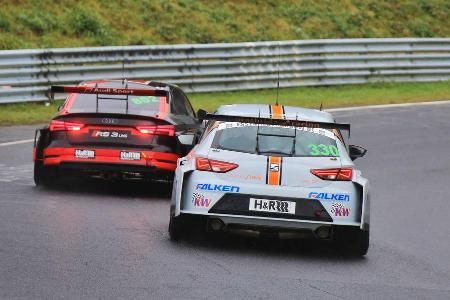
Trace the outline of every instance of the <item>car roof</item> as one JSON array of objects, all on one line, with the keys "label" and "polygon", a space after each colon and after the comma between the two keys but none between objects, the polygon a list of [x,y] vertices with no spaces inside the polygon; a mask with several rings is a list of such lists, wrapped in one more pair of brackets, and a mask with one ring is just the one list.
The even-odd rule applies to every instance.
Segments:
[{"label": "car roof", "polygon": [[[235,116],[267,117],[270,118],[272,117],[271,112],[274,106],[276,107],[276,105],[260,104],[233,104],[231,105],[222,105],[217,109],[216,114]],[[311,109],[293,106],[287,106],[279,105],[279,107],[283,113],[283,118],[295,120],[295,119],[322,122],[335,122],[334,117],[330,113],[314,109]]]}]

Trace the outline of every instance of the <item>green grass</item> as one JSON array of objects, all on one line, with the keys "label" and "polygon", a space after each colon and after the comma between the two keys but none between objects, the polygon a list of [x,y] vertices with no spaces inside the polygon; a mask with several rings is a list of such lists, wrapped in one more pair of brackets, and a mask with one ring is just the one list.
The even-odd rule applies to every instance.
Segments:
[{"label": "green grass", "polygon": [[[429,101],[438,100],[450,100],[450,81],[442,82],[416,83],[384,83],[357,85],[322,87],[302,87],[281,89],[279,93],[279,103],[285,105],[291,105],[315,108],[319,108],[321,101],[326,108],[398,103]],[[276,89],[269,89],[265,90],[209,93],[195,93],[188,96],[196,109],[202,108],[208,111],[214,111],[219,105],[237,103],[262,103],[271,104],[275,103],[276,95]],[[47,107],[42,103],[32,103],[0,105],[0,125],[6,125],[29,124],[47,122],[56,111],[62,101],[56,101]]]},{"label": "green grass", "polygon": [[409,37],[443,37],[450,36],[450,0],[406,0],[402,1],[382,0],[282,0],[235,0],[221,1],[199,0],[123,0],[119,1],[101,0],[28,0],[0,1],[0,49],[92,46],[230,42],[303,39],[340,38]]}]

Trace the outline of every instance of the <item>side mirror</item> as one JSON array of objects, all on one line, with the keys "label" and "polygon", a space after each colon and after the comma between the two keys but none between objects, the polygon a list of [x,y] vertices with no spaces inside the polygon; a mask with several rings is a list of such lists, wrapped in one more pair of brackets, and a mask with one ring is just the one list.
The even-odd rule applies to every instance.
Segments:
[{"label": "side mirror", "polygon": [[181,135],[177,136],[179,142],[183,145],[188,146],[192,146],[194,142],[194,139],[195,135],[191,134],[187,134],[185,135]]},{"label": "side mirror", "polygon": [[356,145],[349,145],[349,155],[352,160],[354,160],[361,157],[365,156],[366,152],[367,154],[367,149],[363,148],[363,147]]},{"label": "side mirror", "polygon": [[205,110],[201,109],[199,109],[197,113],[197,117],[199,121],[203,121],[205,116],[206,116],[207,112]]}]

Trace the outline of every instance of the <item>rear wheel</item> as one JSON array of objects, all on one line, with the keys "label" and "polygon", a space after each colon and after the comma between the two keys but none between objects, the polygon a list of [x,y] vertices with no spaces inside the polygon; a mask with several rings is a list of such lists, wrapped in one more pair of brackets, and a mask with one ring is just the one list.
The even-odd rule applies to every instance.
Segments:
[{"label": "rear wheel", "polygon": [[337,247],[341,251],[345,254],[356,256],[363,256],[367,254],[369,246],[369,231],[363,230],[357,227],[349,227],[346,226],[342,227],[336,227],[334,240]]},{"label": "rear wheel", "polygon": [[177,241],[182,237],[184,233],[184,229],[185,229],[183,225],[184,225],[182,221],[181,217],[175,217],[171,215],[170,218],[168,231],[169,233],[170,240],[175,241]]},{"label": "rear wheel", "polygon": [[49,167],[44,166],[43,162],[39,160],[36,160],[34,164],[34,181],[37,187],[38,186],[51,186],[56,178],[54,170],[49,168]]}]

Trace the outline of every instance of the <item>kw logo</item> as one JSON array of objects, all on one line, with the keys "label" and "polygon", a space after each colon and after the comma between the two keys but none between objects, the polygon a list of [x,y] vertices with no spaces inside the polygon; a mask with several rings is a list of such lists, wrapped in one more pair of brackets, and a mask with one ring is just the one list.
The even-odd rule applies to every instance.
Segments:
[{"label": "kw logo", "polygon": [[209,199],[205,198],[202,194],[197,193],[193,193],[192,200],[193,205],[197,207],[209,207],[211,203],[211,199]]},{"label": "kw logo", "polygon": [[350,212],[350,209],[344,206],[343,204],[339,203],[333,203],[331,208],[331,212],[337,217],[345,217],[349,216]]}]

